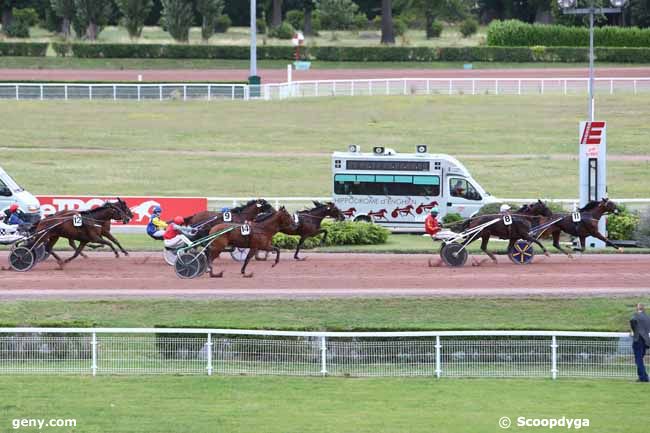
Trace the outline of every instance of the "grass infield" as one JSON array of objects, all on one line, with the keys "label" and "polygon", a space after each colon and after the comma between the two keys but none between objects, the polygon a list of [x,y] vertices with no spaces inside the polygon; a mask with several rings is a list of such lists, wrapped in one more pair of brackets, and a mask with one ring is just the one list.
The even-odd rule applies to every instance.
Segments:
[{"label": "grass infield", "polygon": [[[12,431],[12,420],[21,418],[76,419],[77,427],[66,431],[82,431],[86,433],[191,432],[332,432],[377,433],[400,432],[500,432],[499,419],[507,415],[513,423],[509,431],[545,430],[549,428],[517,427],[517,417],[589,419],[586,431],[600,433],[638,433],[648,431],[644,400],[633,396],[646,392],[643,384],[609,380],[476,380],[419,378],[367,379],[260,377],[131,377],[127,378],[31,377],[6,377],[0,384],[0,430]],[[34,432],[39,429],[23,428],[19,431]]]},{"label": "grass infield", "polygon": [[624,332],[628,330],[630,313],[638,302],[650,303],[650,297],[541,298],[366,298],[303,300],[278,299],[274,300],[177,300],[154,299],[146,300],[52,301],[3,301],[0,305],[0,326],[145,327],[173,327],[351,331],[448,330],[544,330],[603,331]]}]

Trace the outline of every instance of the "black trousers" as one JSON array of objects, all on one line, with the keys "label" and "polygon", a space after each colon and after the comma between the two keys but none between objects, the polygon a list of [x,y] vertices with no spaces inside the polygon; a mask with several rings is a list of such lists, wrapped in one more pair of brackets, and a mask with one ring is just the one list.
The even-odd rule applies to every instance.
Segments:
[{"label": "black trousers", "polygon": [[644,363],[644,358],[646,351],[647,347],[643,339],[639,338],[637,341],[633,342],[633,348],[635,357],[635,361],[637,368],[637,373],[640,381],[645,382],[649,381],[648,375]]}]

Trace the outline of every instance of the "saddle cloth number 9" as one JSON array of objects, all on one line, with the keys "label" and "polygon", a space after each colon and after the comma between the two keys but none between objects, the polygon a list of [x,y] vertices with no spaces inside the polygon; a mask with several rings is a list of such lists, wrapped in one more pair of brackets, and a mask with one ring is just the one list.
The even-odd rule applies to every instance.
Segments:
[{"label": "saddle cloth number 9", "polygon": [[223,218],[224,222],[231,222],[232,220],[232,213],[228,211],[223,213]]},{"label": "saddle cloth number 9", "polygon": [[246,224],[243,224],[240,229],[241,233],[243,236],[247,236],[250,235],[251,231],[251,229],[250,225]]},{"label": "saddle cloth number 9", "polygon": [[76,227],[81,227],[83,224],[82,216],[78,214],[75,214],[73,217],[73,226]]},{"label": "saddle cloth number 9", "polygon": [[503,217],[503,221],[504,225],[509,226],[512,224],[512,219],[511,215],[504,215]]}]

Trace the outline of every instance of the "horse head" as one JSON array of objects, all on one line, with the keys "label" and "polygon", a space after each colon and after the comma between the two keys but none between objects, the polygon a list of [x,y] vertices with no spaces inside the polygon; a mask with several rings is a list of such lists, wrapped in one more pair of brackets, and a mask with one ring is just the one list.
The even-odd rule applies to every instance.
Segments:
[{"label": "horse head", "polygon": [[133,214],[127,204],[120,198],[118,196],[115,202],[110,202],[110,206],[114,211],[114,215],[113,219],[122,219],[123,224],[127,224],[133,219]]},{"label": "horse head", "polygon": [[258,208],[260,212],[267,212],[271,210],[272,206],[267,200],[260,198],[255,201],[256,208],[257,207]]},{"label": "horse head", "polygon": [[528,205],[527,210],[528,214],[542,216],[547,217],[551,217],[553,214],[552,210],[545,203],[540,200],[532,204]]},{"label": "horse head", "polygon": [[604,214],[605,213],[612,213],[617,214],[621,211],[620,210],[617,205],[606,197],[603,197],[598,206]]},{"label": "horse head", "polygon": [[345,216],[341,210],[333,203],[328,201],[325,205],[327,209],[327,211],[326,215],[338,221],[343,221],[345,220]]},{"label": "horse head", "polygon": [[295,221],[292,215],[288,212],[283,205],[276,213],[276,217],[278,218],[278,222],[280,231],[289,230],[296,230],[297,226]]}]

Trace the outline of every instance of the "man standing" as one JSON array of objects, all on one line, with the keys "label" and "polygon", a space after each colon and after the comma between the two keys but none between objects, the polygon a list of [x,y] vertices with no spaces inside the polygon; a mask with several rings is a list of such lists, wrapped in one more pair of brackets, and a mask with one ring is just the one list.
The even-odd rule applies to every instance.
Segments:
[{"label": "man standing", "polygon": [[635,362],[637,367],[638,379],[639,382],[648,382],[649,380],[647,372],[644,363],[644,358],[647,348],[650,347],[650,318],[645,312],[644,304],[637,304],[636,308],[636,312],[630,320],[630,325],[632,330],[633,340],[633,349],[635,357]]}]

